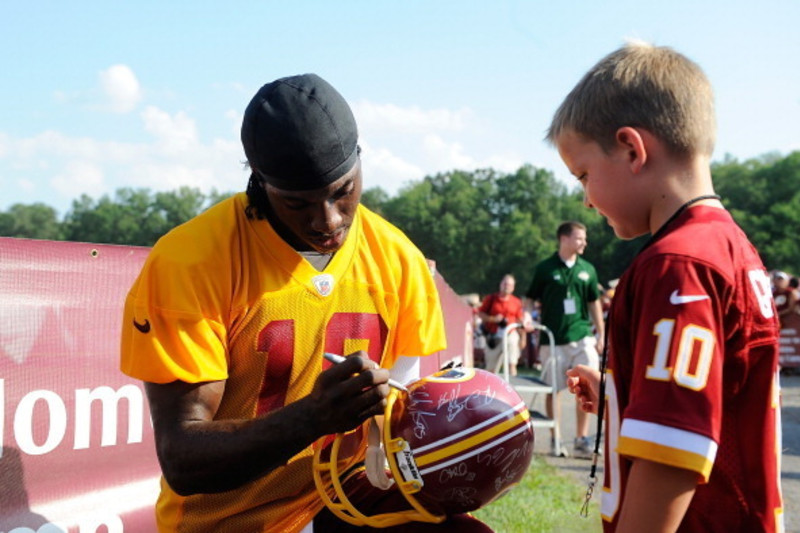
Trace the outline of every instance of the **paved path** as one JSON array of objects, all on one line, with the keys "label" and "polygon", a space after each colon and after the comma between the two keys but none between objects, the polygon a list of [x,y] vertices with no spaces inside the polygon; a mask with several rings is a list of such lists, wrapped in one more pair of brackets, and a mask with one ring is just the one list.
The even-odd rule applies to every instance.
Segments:
[{"label": "paved path", "polygon": [[784,375],[781,380],[782,390],[783,451],[781,474],[783,495],[785,511],[785,523],[787,533],[800,533],[800,374],[790,376]]},{"label": "paved path", "polygon": [[[781,475],[785,514],[786,533],[800,533],[800,373],[792,375],[781,375],[782,397],[783,446]],[[583,485],[587,482],[591,461],[571,458],[557,458],[549,457],[549,430],[541,429],[536,432],[535,452],[545,456],[548,462],[573,475]],[[562,439],[571,451],[575,430],[575,405],[573,395],[564,392],[561,396],[562,422]],[[543,412],[543,395],[539,395],[535,400],[534,406]],[[592,434],[596,426],[596,419],[593,415],[590,424]],[[602,462],[597,473],[602,483]],[[601,531],[599,523],[596,529],[587,529],[587,531]],[[599,494],[596,490],[594,500],[599,502]]]}]

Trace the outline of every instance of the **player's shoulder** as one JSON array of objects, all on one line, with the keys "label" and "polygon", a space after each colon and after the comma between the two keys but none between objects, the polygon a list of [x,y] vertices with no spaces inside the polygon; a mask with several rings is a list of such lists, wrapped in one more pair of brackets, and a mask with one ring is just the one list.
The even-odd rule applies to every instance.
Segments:
[{"label": "player's shoulder", "polygon": [[151,252],[151,258],[170,263],[186,265],[211,262],[229,256],[229,248],[235,240],[235,236],[242,219],[246,219],[244,212],[246,205],[246,195],[241,193],[220,202],[182,224],[175,227],[157,241]]},{"label": "player's shoulder", "polygon": [[361,231],[366,241],[372,246],[379,246],[386,251],[390,253],[409,254],[421,254],[416,246],[404,232],[393,224],[378,214],[372,211],[361,203],[358,208],[358,214],[360,221]]}]

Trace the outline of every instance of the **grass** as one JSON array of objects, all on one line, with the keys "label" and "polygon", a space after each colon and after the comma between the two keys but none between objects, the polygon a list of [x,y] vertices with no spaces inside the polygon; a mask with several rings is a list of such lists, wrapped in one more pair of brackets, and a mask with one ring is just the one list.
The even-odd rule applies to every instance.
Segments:
[{"label": "grass", "polygon": [[600,532],[602,528],[599,513],[599,487],[596,487],[587,518],[580,516],[580,509],[584,500],[585,488],[574,478],[561,472],[555,467],[546,463],[542,457],[534,456],[529,469],[520,484],[500,499],[472,514],[494,529],[496,533],[539,533]]}]

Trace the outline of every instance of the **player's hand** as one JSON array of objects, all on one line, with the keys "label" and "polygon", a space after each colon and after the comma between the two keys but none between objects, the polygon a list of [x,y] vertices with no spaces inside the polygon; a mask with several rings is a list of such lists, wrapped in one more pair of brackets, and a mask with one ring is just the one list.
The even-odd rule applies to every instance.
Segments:
[{"label": "player's hand", "polygon": [[371,417],[383,413],[390,390],[387,383],[389,379],[389,370],[380,368],[365,352],[359,351],[347,357],[344,362],[332,366],[319,375],[310,396],[313,406],[318,412],[323,434],[341,433],[352,430]]},{"label": "player's hand", "polygon": [[576,395],[576,399],[581,407],[583,411],[596,414],[598,409],[598,401],[600,377],[600,372],[593,368],[583,365],[579,365],[566,371],[567,379],[567,385],[570,392]]}]

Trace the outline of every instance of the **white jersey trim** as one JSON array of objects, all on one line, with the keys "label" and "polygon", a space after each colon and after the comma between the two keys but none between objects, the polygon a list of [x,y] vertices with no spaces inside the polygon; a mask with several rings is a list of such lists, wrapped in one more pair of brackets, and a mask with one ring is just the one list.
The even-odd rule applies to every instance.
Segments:
[{"label": "white jersey trim", "polygon": [[704,457],[713,464],[718,448],[718,444],[711,439],[702,435],[688,431],[650,422],[627,418],[623,420],[620,432],[620,436],[652,443],[675,449],[686,451]]}]

